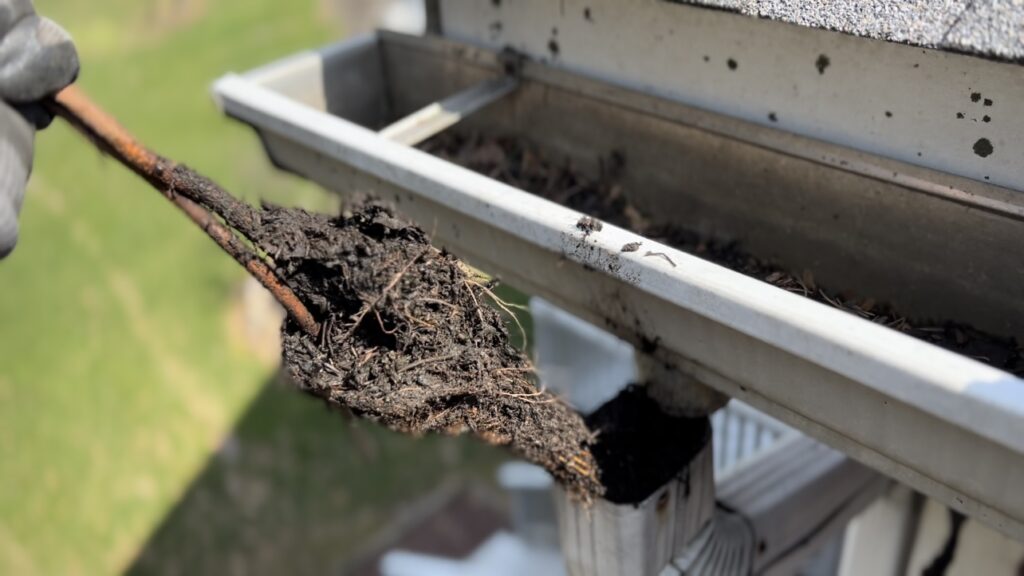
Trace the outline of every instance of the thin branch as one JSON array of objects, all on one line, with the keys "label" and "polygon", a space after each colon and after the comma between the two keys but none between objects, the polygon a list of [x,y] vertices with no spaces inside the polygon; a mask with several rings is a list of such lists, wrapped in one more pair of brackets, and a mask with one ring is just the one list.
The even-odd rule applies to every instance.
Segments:
[{"label": "thin branch", "polygon": [[229,255],[265,286],[304,330],[314,336],[318,334],[320,327],[309,311],[268,265],[239,240],[235,233],[211,215],[210,211],[214,212],[245,237],[252,238],[259,226],[259,211],[238,200],[212,181],[185,166],[158,155],[141,144],[111,116],[95,104],[78,88],[71,86],[58,93],[48,105],[51,111],[65,119],[99,148],[113,157],[148,182],[179,208]]}]

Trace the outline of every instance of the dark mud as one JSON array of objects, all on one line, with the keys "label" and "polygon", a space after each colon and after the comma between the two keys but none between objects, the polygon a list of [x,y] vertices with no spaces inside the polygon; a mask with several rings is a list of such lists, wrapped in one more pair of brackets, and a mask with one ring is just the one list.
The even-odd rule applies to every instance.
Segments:
[{"label": "dark mud", "polygon": [[259,224],[251,232],[254,243],[274,260],[278,272],[323,326],[319,337],[309,336],[289,319],[283,327],[283,357],[285,369],[298,387],[332,405],[412,435],[472,433],[492,444],[505,446],[546,469],[571,492],[586,501],[603,493],[591,452],[591,433],[577,413],[559,399],[535,387],[529,361],[509,344],[509,336],[499,314],[485,303],[495,297],[484,279],[476,277],[454,257],[431,246],[425,232],[399,219],[381,205],[371,204],[359,207],[353,214],[334,218],[291,209],[267,208],[259,213]]},{"label": "dark mud", "polygon": [[596,440],[592,450],[599,466],[601,483],[608,488],[604,498],[616,504],[639,504],[676,476],[710,440],[711,429],[708,418],[676,418],[662,412],[655,401],[649,398],[642,387],[633,385],[627,388],[588,417],[587,424],[594,432]]},{"label": "dark mud", "polygon": [[567,162],[559,163],[544,157],[535,149],[519,139],[447,132],[423,144],[426,151],[529,192],[539,195],[603,221],[622,227],[784,289],[829,305],[1020,376],[1024,376],[1024,360],[1020,346],[1014,339],[995,336],[961,323],[920,319],[910,320],[889,306],[869,298],[845,298],[840,292],[817,286],[811,270],[795,274],[751,253],[738,243],[716,240],[679,226],[656,226],[628,200],[628,195],[617,182],[625,160],[616,154],[602,160],[600,173],[596,178],[586,177]]},{"label": "dark mud", "polygon": [[576,225],[577,229],[582,230],[586,236],[594,232],[601,231],[603,227],[602,223],[597,219],[587,216],[585,216],[580,218]]}]

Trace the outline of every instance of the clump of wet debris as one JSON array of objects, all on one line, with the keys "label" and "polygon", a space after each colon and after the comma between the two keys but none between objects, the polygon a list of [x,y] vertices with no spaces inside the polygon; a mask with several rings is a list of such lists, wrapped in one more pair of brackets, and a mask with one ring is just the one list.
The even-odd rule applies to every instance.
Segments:
[{"label": "clump of wet debris", "polygon": [[455,257],[432,246],[426,233],[396,216],[384,205],[368,202],[337,218],[298,210],[268,207],[259,212],[259,225],[251,233],[254,244],[273,259],[278,274],[314,314],[321,327],[318,336],[310,335],[289,318],[283,328],[283,358],[285,371],[299,388],[359,417],[371,419],[397,431],[415,435],[472,433],[492,444],[510,447],[514,452],[548,470],[571,493],[586,501],[604,493],[590,449],[594,438],[580,416],[561,399],[536,387],[528,359],[511,345],[502,316],[486,303],[500,301],[486,280],[477,276]]},{"label": "clump of wet debris", "polygon": [[632,384],[586,418],[587,424],[594,431],[595,441],[592,451],[599,466],[601,483],[606,487],[604,499],[617,504],[639,504],[679,474],[709,442],[711,433],[710,423],[707,417],[691,418],[676,417],[663,412],[655,400],[651,399],[642,385]]},{"label": "clump of wet debris", "polygon": [[[628,195],[617,182],[625,161],[616,153],[601,159],[598,177],[588,177],[567,161],[557,162],[543,156],[538,149],[516,137],[494,137],[477,133],[466,134],[452,131],[444,133],[424,143],[424,150],[483,174],[586,214],[589,219],[576,225],[587,234],[596,231],[591,222],[608,222],[774,285],[782,289],[804,296],[1017,375],[1024,376],[1024,352],[1015,339],[998,337],[957,322],[912,321],[887,305],[869,298],[845,298],[839,293],[819,286],[810,270],[794,273],[751,253],[738,243],[711,238],[683,227],[655,224],[629,201]],[[627,245],[622,248],[623,252],[637,251],[641,246]]]}]

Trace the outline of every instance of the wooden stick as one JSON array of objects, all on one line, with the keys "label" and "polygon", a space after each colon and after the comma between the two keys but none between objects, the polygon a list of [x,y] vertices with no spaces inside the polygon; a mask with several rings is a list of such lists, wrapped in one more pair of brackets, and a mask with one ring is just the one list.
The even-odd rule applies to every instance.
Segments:
[{"label": "wooden stick", "polygon": [[71,86],[58,93],[48,105],[51,111],[65,119],[97,146],[147,181],[180,209],[221,248],[266,287],[304,331],[315,337],[321,328],[308,310],[289,287],[275,274],[273,270],[238,238],[234,232],[210,214],[212,212],[223,218],[227,224],[247,238],[251,238],[260,223],[259,211],[238,200],[211,180],[189,168],[156,154],[141,144],[111,116],[95,104],[77,87]]}]

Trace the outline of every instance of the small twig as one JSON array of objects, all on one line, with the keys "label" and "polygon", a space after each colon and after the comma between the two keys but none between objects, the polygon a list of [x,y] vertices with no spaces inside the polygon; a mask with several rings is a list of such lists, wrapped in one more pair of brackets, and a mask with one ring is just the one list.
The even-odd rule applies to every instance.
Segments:
[{"label": "small twig", "polygon": [[463,281],[474,303],[475,307],[475,311],[479,320],[481,324],[486,324],[484,317],[481,310],[480,304],[473,291],[471,281],[467,279]]},{"label": "small twig", "polygon": [[405,366],[399,370],[399,373],[403,373],[418,367],[428,364],[440,362],[454,358],[458,356],[457,354],[449,354],[446,355],[422,359],[413,362]]},{"label": "small twig", "polygon": [[141,144],[111,116],[96,105],[78,88],[71,86],[58,93],[47,105],[52,112],[62,117],[100,148],[147,181],[178,207],[229,255],[265,286],[304,330],[315,337],[319,332],[319,325],[299,299],[256,254],[242,243],[234,233],[214,218],[207,209],[226,219],[229,225],[250,238],[258,226],[258,211],[238,200],[207,178],[184,166],[158,155]]},{"label": "small twig", "polygon": [[595,478],[593,469],[577,454],[570,459],[560,458],[561,462],[568,468],[573,470],[583,476],[590,478]]},{"label": "small twig", "polygon": [[364,365],[377,354],[378,349],[375,347],[371,348],[357,364],[357,368],[361,368]]},{"label": "small twig", "polygon": [[368,313],[376,308],[409,270],[418,261],[433,248],[429,245],[425,249],[421,251],[407,263],[395,274],[377,297],[371,303],[364,305],[354,319],[352,324],[340,341],[345,341],[349,340]]},{"label": "small twig", "polygon": [[504,311],[508,314],[519,329],[523,342],[523,347],[528,348],[528,339],[527,334],[517,315],[509,309],[509,305],[485,285],[477,282],[474,280],[469,281],[480,288]]},{"label": "small twig", "polygon": [[405,315],[405,319],[410,321],[421,326],[434,330],[437,328],[434,324],[418,318],[410,311],[410,307],[412,303],[407,301],[403,306],[402,309]]},{"label": "small twig", "polygon": [[845,309],[843,305],[839,302],[829,297],[823,290],[819,288],[818,292],[821,297],[829,304],[834,307],[840,309]]},{"label": "small twig", "polygon": [[662,258],[670,264],[673,268],[677,267],[673,260],[666,254],[662,252],[647,251],[643,257],[658,257]]},{"label": "small twig", "polygon": [[504,368],[499,368],[492,371],[493,374],[503,374],[507,372],[520,373],[533,373],[535,368],[529,367],[506,367]]},{"label": "small twig", "polygon": [[325,321],[321,329],[321,350],[326,345],[329,355],[333,356],[334,354],[333,344],[329,336],[335,321],[329,316]]},{"label": "small twig", "polygon": [[393,335],[398,332],[398,327],[389,330],[385,327],[384,322],[378,310],[374,309],[373,311],[377,321],[383,333],[387,335]]},{"label": "small twig", "polygon": [[[525,393],[516,393],[501,391],[494,392],[498,396],[510,397],[524,402],[528,404],[549,404],[559,402],[559,397],[549,393],[546,389],[542,388],[533,392]],[[531,400],[534,398],[542,397],[544,396],[548,397],[542,400]]]},{"label": "small twig", "polygon": [[531,398],[545,395],[547,391],[543,390],[538,390],[531,393],[513,393],[501,391],[496,392],[497,395],[506,396],[516,398]]},{"label": "small twig", "polygon": [[439,299],[435,298],[423,297],[418,299],[419,301],[433,303],[445,306],[457,312],[461,309],[454,305],[449,302]]}]

